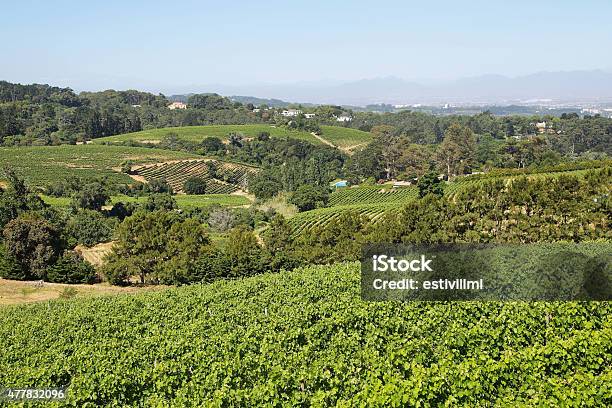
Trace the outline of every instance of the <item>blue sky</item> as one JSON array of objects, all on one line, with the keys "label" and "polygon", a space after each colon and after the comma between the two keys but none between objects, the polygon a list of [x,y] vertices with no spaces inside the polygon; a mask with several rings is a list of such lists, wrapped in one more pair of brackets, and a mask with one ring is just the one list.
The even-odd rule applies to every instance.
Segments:
[{"label": "blue sky", "polygon": [[99,1],[13,1],[2,5],[2,23],[0,27],[0,79],[24,83],[43,82],[83,89],[134,87],[152,90],[198,84],[250,84],[332,80],[339,81],[391,76],[412,80],[449,79],[493,73],[513,76],[542,71],[612,68],[612,55],[609,51],[612,41],[612,1],[418,1],[186,1]]}]

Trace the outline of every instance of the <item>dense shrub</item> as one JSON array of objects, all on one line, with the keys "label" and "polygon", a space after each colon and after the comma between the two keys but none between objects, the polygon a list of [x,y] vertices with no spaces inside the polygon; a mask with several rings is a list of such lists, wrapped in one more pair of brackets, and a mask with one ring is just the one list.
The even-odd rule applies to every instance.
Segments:
[{"label": "dense shrub", "polygon": [[184,182],[183,189],[187,194],[192,194],[196,195],[205,194],[207,190],[207,183],[206,179],[199,177],[190,177]]},{"label": "dense shrub", "polygon": [[67,229],[68,233],[75,239],[78,244],[88,246],[92,246],[102,242],[107,242],[111,240],[116,221],[111,218],[107,218],[98,212],[89,210],[81,210],[68,222]]},{"label": "dense shrub", "polygon": [[85,283],[90,284],[96,282],[96,272],[93,266],[84,260],[80,255],[73,251],[66,251],[58,260],[55,264],[50,267],[47,272],[47,279],[49,282],[74,284],[81,283]]}]

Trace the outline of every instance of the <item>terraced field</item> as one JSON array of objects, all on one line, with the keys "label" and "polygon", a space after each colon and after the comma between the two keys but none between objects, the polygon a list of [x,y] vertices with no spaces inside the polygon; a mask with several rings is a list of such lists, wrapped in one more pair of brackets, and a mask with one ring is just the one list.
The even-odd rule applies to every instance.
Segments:
[{"label": "terraced field", "polygon": [[130,177],[119,172],[120,164],[128,159],[137,164],[142,164],[176,160],[191,159],[201,157],[188,153],[154,149],[117,146],[90,145],[39,146],[0,148],[0,169],[5,166],[14,170],[33,187],[43,187],[58,180],[76,177],[87,179],[106,177],[113,182],[122,183],[134,182]]},{"label": "terraced field", "polygon": [[355,129],[335,126],[321,126],[322,132],[321,137],[330,142],[342,150],[349,152],[364,146],[374,139],[371,133]]},{"label": "terraced field", "polygon": [[239,133],[248,138],[253,138],[262,132],[267,132],[273,137],[289,137],[306,141],[316,144],[323,144],[310,133],[301,131],[292,131],[285,128],[275,127],[265,124],[256,124],[254,125],[219,125],[197,126],[175,127],[145,130],[143,131],[95,139],[93,143],[112,143],[130,141],[157,143],[169,134],[175,133],[180,139],[196,142],[201,142],[204,138],[211,137],[217,137],[227,141],[228,134],[232,132]]},{"label": "terraced field", "polygon": [[[140,167],[135,170],[136,175],[142,176],[148,181],[152,179],[164,179],[170,184],[175,192],[182,192],[184,182],[191,177],[200,177],[207,180],[207,193],[212,194],[229,194],[241,189],[246,189],[248,184],[249,177],[258,172],[258,168],[241,164],[205,159],[199,159],[149,165]],[[215,166],[214,175],[211,171],[210,165]]]}]

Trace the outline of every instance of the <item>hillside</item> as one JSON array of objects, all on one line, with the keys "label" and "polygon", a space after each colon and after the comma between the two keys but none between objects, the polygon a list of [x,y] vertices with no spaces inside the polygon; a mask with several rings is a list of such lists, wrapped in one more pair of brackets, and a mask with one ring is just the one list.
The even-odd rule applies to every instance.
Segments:
[{"label": "hillside", "polygon": [[128,175],[119,172],[122,163],[127,160],[131,160],[136,164],[154,163],[175,160],[201,158],[201,156],[182,152],[156,149],[114,146],[91,145],[32,146],[12,148],[0,148],[0,168],[6,166],[14,170],[32,186],[40,187],[61,179],[76,177],[87,179],[106,177],[117,183],[129,183],[133,181]]},{"label": "hillside", "polygon": [[355,129],[335,126],[321,126],[322,132],[321,137],[330,142],[339,148],[349,153],[360,147],[365,147],[366,144],[373,140],[373,137],[371,133]]},{"label": "hillside", "polygon": [[307,141],[314,144],[330,144],[348,152],[371,141],[373,136],[369,133],[355,129],[333,126],[321,126],[322,132],[319,138],[307,132],[290,130],[265,124],[257,125],[221,125],[176,127],[146,130],[142,131],[95,139],[93,143],[115,143],[129,141],[135,141],[156,144],[166,136],[173,133],[182,139],[195,142],[199,142],[208,137],[217,137],[227,141],[227,135],[233,132],[241,134],[248,138],[253,138],[262,132],[267,132],[273,137],[288,137]]},{"label": "hillside", "polygon": [[359,264],[353,263],[304,269],[237,280],[128,295],[49,302],[0,310],[0,383],[48,386],[68,385],[68,405],[175,406],[285,406],[289,405],[396,406],[428,403],[475,406],[484,400],[496,405],[571,405],[587,401],[592,405],[604,406],[610,402],[609,382],[612,378],[611,305],[607,302],[497,303],[426,303],[365,302],[360,299]]},{"label": "hillside", "polygon": [[253,138],[262,132],[267,132],[273,137],[290,137],[308,141],[315,144],[320,144],[321,142],[308,132],[294,131],[265,124],[259,124],[257,125],[224,125],[194,126],[174,127],[153,129],[101,138],[93,140],[96,143],[110,143],[123,142],[132,140],[141,142],[156,143],[163,139],[166,135],[174,133],[180,138],[198,143],[207,137],[216,137],[225,140],[230,132],[240,133],[248,138]]}]

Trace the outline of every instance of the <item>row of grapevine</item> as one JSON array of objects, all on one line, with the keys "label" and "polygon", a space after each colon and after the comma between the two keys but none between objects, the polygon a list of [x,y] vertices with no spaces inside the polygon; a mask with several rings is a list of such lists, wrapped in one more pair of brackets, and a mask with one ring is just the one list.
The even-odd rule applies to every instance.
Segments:
[{"label": "row of grapevine", "polygon": [[418,189],[414,187],[394,189],[384,188],[377,186],[369,186],[365,187],[349,188],[338,189],[331,194],[329,200],[329,205],[334,206],[358,204],[370,204],[396,202],[405,202],[417,198],[418,194]]},{"label": "row of grapevine", "polygon": [[238,280],[144,292],[138,294],[65,300],[0,309],[0,385],[15,387],[66,387],[66,401],[50,402],[48,406],[172,406],[180,407],[227,406],[376,406],[610,406],[612,402],[612,335],[610,321],[612,302],[370,302],[362,300],[359,263],[346,263],[264,275]]},{"label": "row of grapevine", "polygon": [[182,192],[184,183],[190,177],[199,177],[207,180],[208,193],[213,194],[228,194],[236,191],[241,188],[246,189],[248,185],[248,178],[258,170],[253,167],[231,163],[209,160],[186,160],[172,163],[164,163],[147,166],[142,167],[136,170],[137,174],[143,176],[147,180],[156,179],[164,179],[177,192]]}]

